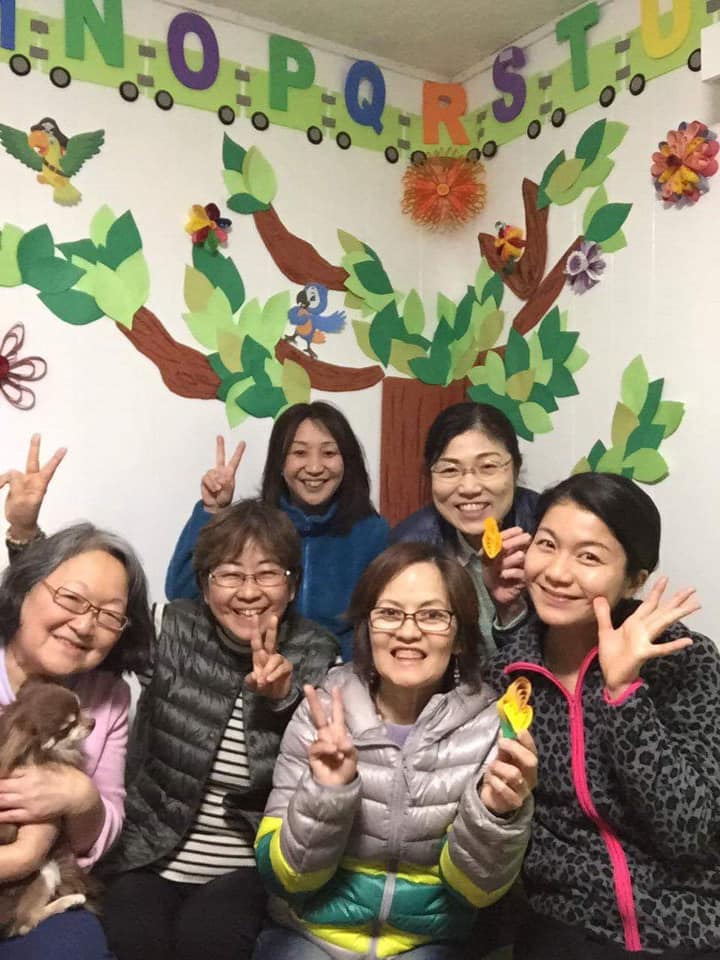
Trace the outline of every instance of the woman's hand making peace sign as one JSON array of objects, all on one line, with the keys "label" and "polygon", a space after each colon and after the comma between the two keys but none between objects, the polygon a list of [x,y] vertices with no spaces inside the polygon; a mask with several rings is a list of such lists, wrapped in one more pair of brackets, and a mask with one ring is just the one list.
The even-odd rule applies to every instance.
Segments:
[{"label": "woman's hand making peace sign", "polygon": [[308,751],[311,770],[315,780],[325,786],[342,786],[350,783],[357,776],[357,751],[345,725],[343,701],[340,689],[336,687],[332,689],[332,700],[330,717],[326,712],[315,689],[309,685],[305,685],[304,690],[307,700],[311,718],[317,731],[316,739],[309,747]]},{"label": "woman's hand making peace sign", "polygon": [[56,470],[66,453],[66,448],[60,448],[41,468],[39,461],[41,436],[36,433],[31,437],[25,471],[13,470],[0,474],[0,489],[8,485],[9,490],[5,505],[5,515],[9,524],[8,535],[12,540],[29,541],[38,535],[37,519],[48,487]]},{"label": "woman's hand making peace sign", "polygon": [[272,617],[263,637],[257,622],[251,640],[253,669],[245,679],[246,686],[258,694],[273,700],[281,700],[288,696],[292,688],[293,664],[277,651],[277,638],[278,618]]},{"label": "woman's hand making peace sign", "polygon": [[234,493],[236,473],[242,459],[246,445],[244,441],[239,442],[232,455],[226,464],[225,442],[223,436],[216,436],[216,465],[204,474],[201,481],[201,496],[204,507],[209,512],[214,513],[232,503]]}]

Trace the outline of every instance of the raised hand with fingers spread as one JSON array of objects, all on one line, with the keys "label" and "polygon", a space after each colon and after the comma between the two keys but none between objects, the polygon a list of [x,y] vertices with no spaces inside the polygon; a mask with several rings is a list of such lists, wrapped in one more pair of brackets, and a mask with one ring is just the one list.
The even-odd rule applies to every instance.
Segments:
[{"label": "raised hand with fingers spread", "polygon": [[277,617],[272,617],[263,637],[258,623],[251,639],[253,670],[245,679],[246,686],[257,693],[272,700],[282,700],[291,693],[293,678],[293,664],[277,651],[277,636],[278,622]]},{"label": "raised hand with fingers spread", "polygon": [[598,624],[598,647],[599,661],[608,694],[613,699],[618,697],[639,678],[640,670],[648,660],[671,655],[691,645],[693,641],[689,636],[658,643],[654,642],[672,625],[701,608],[693,587],[676,592],[665,604],[661,602],[668,583],[667,577],[659,577],[646,598],[637,608],[617,629],[613,627],[608,601],[603,597],[595,597],[593,605]]},{"label": "raised hand with fingers spread", "polygon": [[214,513],[232,503],[234,493],[236,473],[243,457],[246,446],[244,441],[239,442],[229,460],[226,462],[225,442],[223,437],[218,435],[216,439],[216,465],[204,474],[201,481],[201,495],[203,504],[207,512]]},{"label": "raised hand with fingers spread", "polygon": [[321,703],[316,690],[312,686],[306,685],[304,690],[312,720],[317,732],[316,740],[308,747],[310,765],[314,779],[325,786],[340,786],[348,784],[357,776],[357,751],[345,725],[344,708],[340,687],[332,688],[332,697],[331,712],[329,716]]},{"label": "raised hand with fingers spread", "polygon": [[31,437],[25,471],[13,470],[0,474],[0,488],[9,487],[5,505],[5,515],[8,522],[8,538],[18,541],[29,541],[38,535],[37,521],[46,492],[56,470],[66,453],[66,448],[59,448],[44,465],[40,467],[40,449],[41,435],[36,433]]}]

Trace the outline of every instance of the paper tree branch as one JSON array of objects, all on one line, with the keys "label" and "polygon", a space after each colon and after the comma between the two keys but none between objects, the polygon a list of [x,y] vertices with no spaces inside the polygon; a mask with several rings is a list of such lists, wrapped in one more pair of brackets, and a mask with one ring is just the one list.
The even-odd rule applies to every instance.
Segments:
[{"label": "paper tree branch", "polygon": [[332,392],[346,392],[366,389],[382,381],[385,375],[383,369],[379,364],[362,368],[352,368],[328,363],[311,358],[281,338],[275,349],[276,358],[281,362],[289,359],[303,367],[309,376],[312,388]]},{"label": "paper tree branch", "polygon": [[253,215],[258,232],[273,260],[284,275],[293,282],[304,286],[309,283],[321,282],[329,289],[343,292],[348,275],[346,270],[325,260],[310,243],[291,233],[280,219],[272,205],[267,210],[257,211]]}]

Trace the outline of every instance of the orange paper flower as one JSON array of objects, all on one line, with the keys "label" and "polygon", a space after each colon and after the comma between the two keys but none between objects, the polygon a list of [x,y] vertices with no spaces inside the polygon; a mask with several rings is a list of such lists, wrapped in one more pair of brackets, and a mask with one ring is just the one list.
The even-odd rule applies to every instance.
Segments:
[{"label": "orange paper flower", "polygon": [[481,163],[466,158],[443,155],[432,155],[420,162],[410,164],[403,177],[403,192],[402,210],[418,223],[431,228],[457,227],[467,222],[484,208],[486,197],[486,186],[482,179],[484,168]]}]

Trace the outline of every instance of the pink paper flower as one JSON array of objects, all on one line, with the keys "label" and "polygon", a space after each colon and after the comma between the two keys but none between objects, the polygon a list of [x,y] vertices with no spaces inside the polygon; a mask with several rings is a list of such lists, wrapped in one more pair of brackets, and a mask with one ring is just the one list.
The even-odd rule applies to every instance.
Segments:
[{"label": "pink paper flower", "polygon": [[23,323],[16,323],[5,335],[0,344],[0,391],[10,404],[21,410],[29,410],[34,407],[36,400],[34,392],[24,384],[42,379],[47,374],[47,365],[45,360],[39,357],[20,358],[18,354],[24,343],[25,332]]},{"label": "pink paper flower", "polygon": [[599,244],[583,240],[578,249],[573,251],[568,258],[564,271],[567,277],[567,283],[577,295],[586,292],[600,281],[602,273],[606,267],[606,263],[602,257],[602,250]]},{"label": "pink paper flower", "polygon": [[668,130],[667,140],[659,143],[659,150],[652,154],[651,175],[655,182],[655,188],[666,203],[680,206],[696,202],[709,188],[708,179],[718,171],[717,153],[720,147],[715,134],[699,121],[680,123],[678,130]]}]

